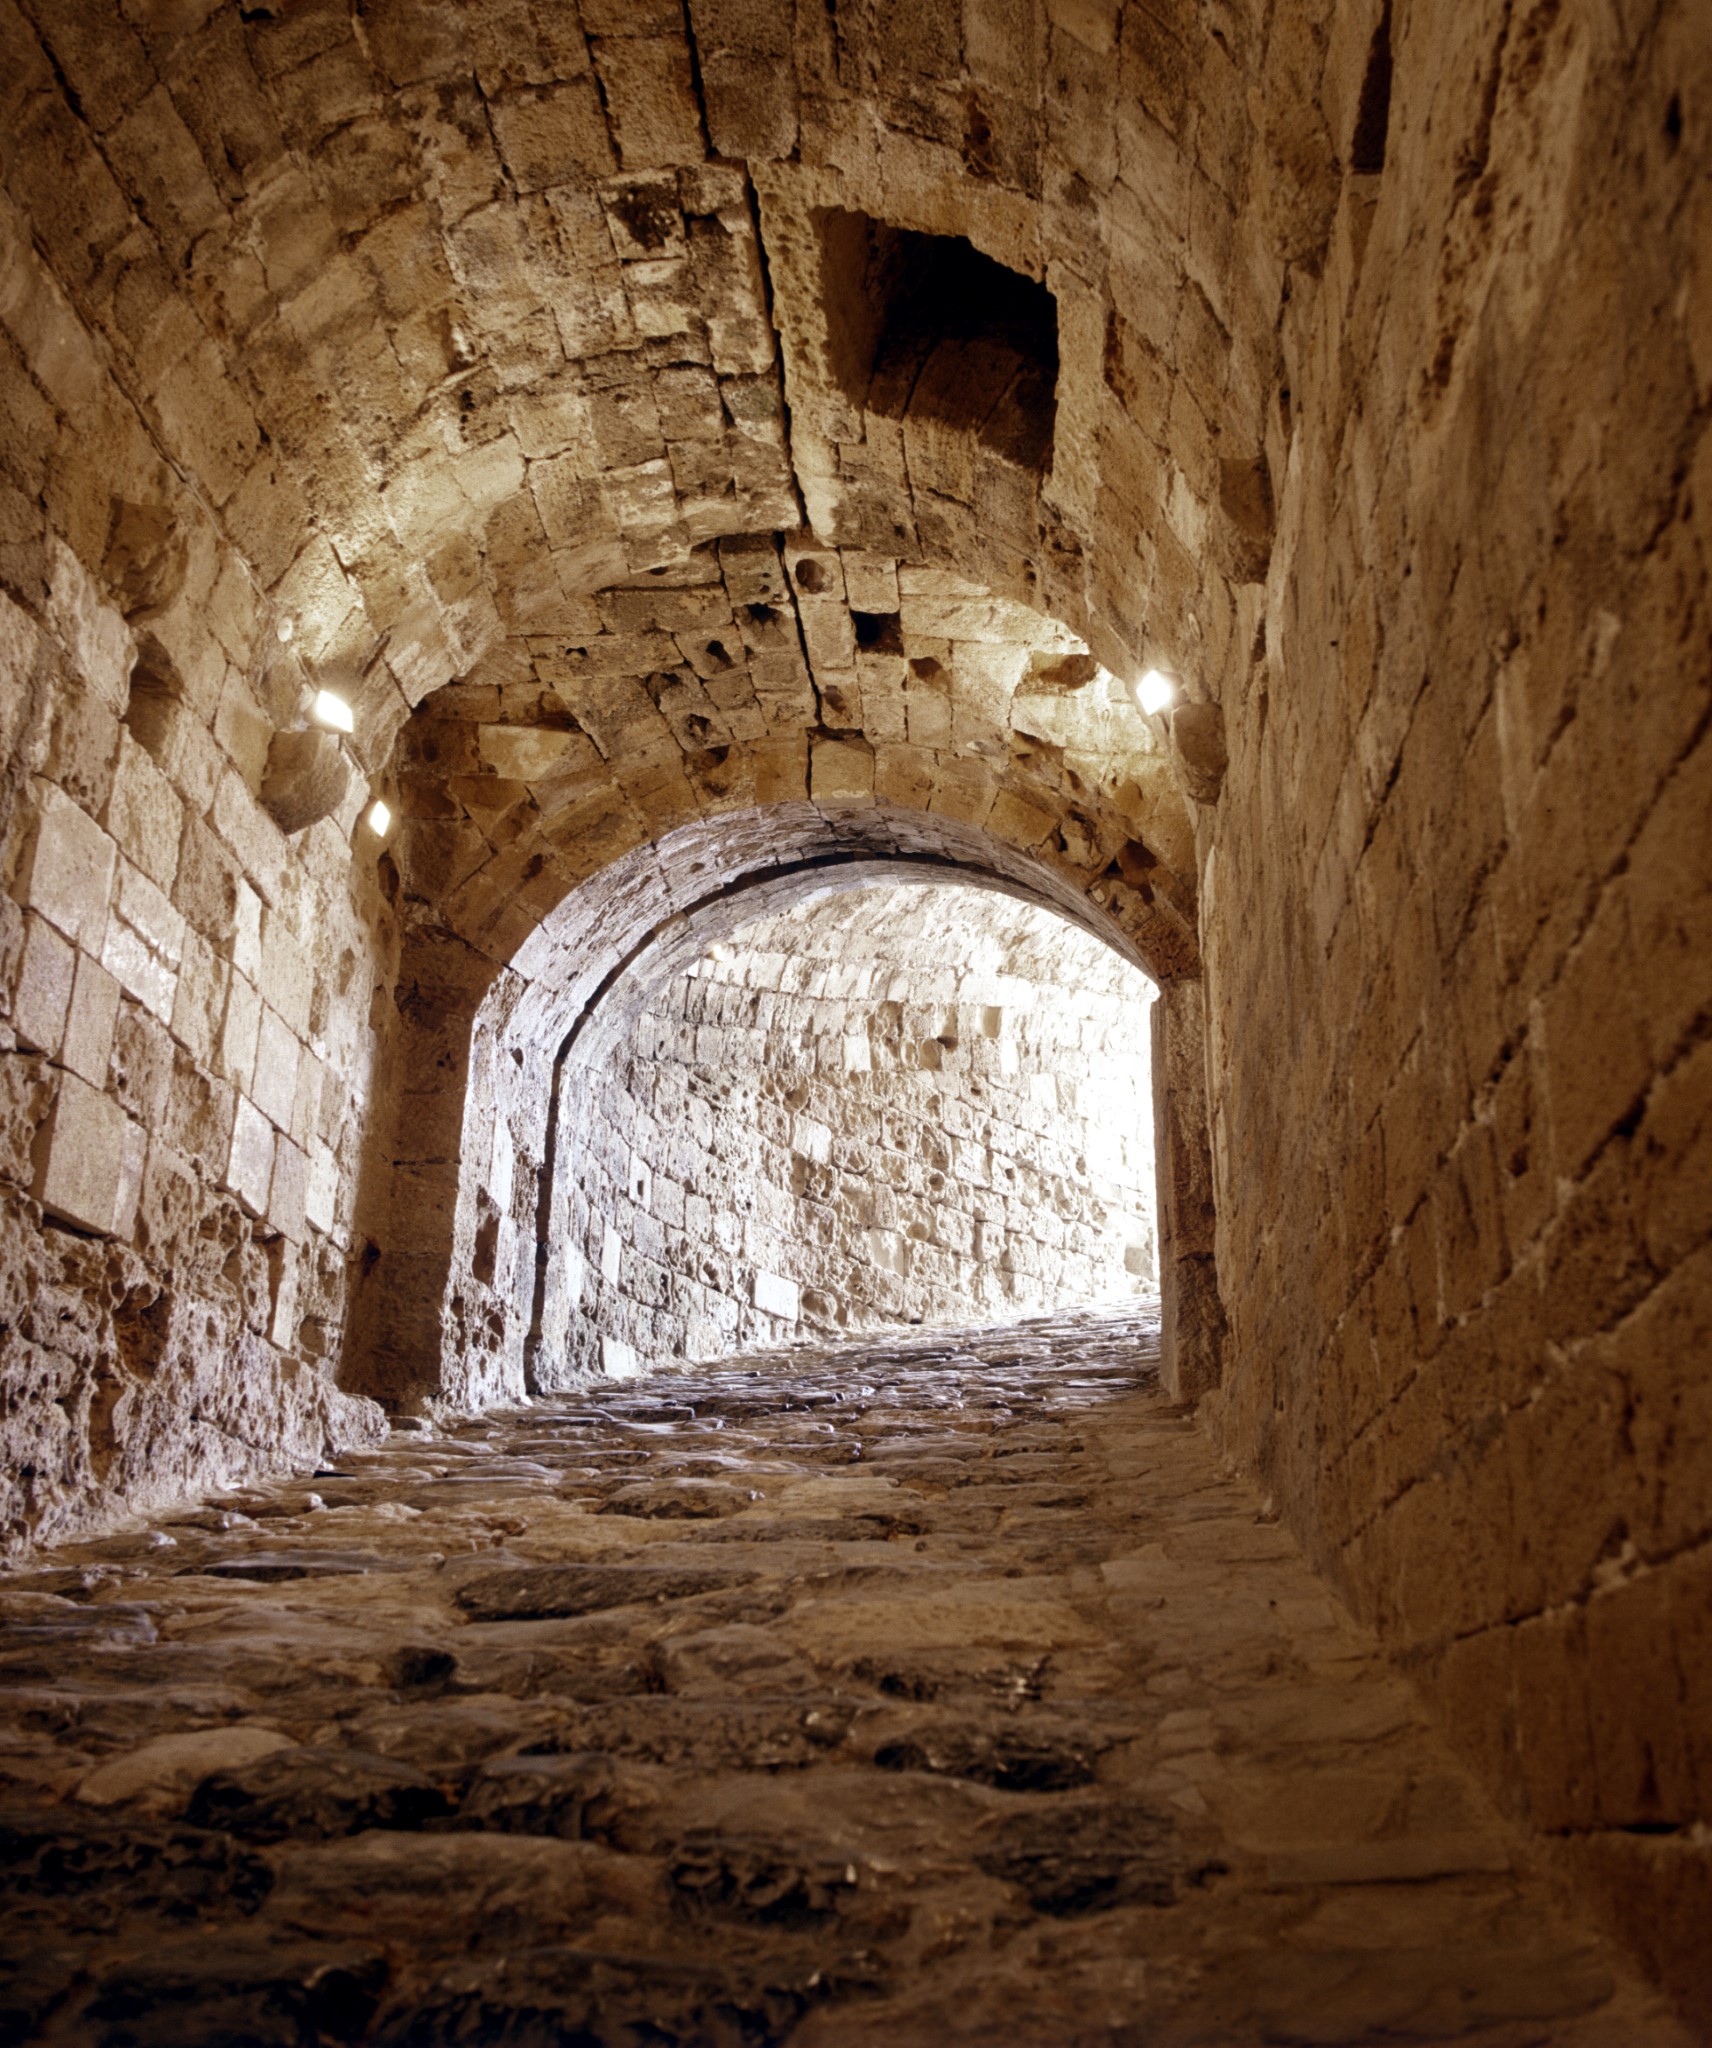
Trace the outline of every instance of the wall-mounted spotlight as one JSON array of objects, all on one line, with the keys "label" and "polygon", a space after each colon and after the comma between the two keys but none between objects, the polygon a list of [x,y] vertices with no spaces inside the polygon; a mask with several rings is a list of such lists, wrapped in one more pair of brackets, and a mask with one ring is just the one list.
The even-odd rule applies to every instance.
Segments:
[{"label": "wall-mounted spotlight", "polygon": [[371,831],[379,838],[384,838],[389,830],[392,816],[389,808],[384,801],[377,799],[370,807],[366,820]]},{"label": "wall-mounted spotlight", "polygon": [[313,702],[311,715],[318,724],[345,734],[354,732],[354,717],[350,706],[345,700],[327,689],[318,691]]},{"label": "wall-mounted spotlight", "polygon": [[1132,687],[1132,694],[1137,705],[1147,715],[1157,715],[1170,707],[1176,697],[1176,685],[1173,679],[1158,669],[1148,669]]}]

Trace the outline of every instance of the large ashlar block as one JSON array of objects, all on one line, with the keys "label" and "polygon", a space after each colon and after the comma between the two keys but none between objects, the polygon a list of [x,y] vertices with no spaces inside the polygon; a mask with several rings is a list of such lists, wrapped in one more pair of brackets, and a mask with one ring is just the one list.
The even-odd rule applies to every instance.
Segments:
[{"label": "large ashlar block", "polygon": [[70,940],[88,951],[98,952],[104,936],[117,857],[115,842],[94,820],[54,785],[41,785],[41,812],[18,894],[25,908],[35,909]]},{"label": "large ashlar block", "polygon": [[305,1218],[310,1227],[323,1233],[331,1233],[335,1225],[339,1182],[337,1156],[326,1144],[317,1144],[314,1150],[305,1204]]},{"label": "large ashlar block", "polygon": [[107,815],[109,827],[130,861],[159,888],[170,892],[175,882],[185,809],[178,795],[145,750],[126,732],[121,734],[119,759]]},{"label": "large ashlar block", "polygon": [[130,631],[120,613],[105,601],[96,583],[70,549],[56,539],[51,552],[48,622],[80,674],[115,713],[122,713],[125,705],[134,650]]},{"label": "large ashlar block", "polygon": [[307,1036],[315,975],[309,958],[279,912],[270,909],[263,922],[260,990],[292,1032],[301,1038]]},{"label": "large ashlar block", "polygon": [[238,1095],[224,1184],[251,1215],[260,1217],[266,1214],[273,1177],[275,1142],[273,1128],[247,1096]]},{"label": "large ashlar block", "polygon": [[102,965],[162,1023],[170,1023],[176,998],[178,968],[183,956],[184,920],[167,897],[140,871],[124,860],[119,865],[116,913],[109,921],[101,953]]},{"label": "large ashlar block", "polygon": [[28,921],[18,980],[12,999],[12,1017],[19,1044],[57,1059],[60,1055],[73,988],[77,955],[72,946],[41,917],[31,917]]},{"label": "large ashlar block", "polygon": [[117,1103],[73,1074],[63,1075],[53,1111],[36,1138],[34,1196],[47,1214],[85,1230],[108,1236],[115,1231],[126,1189],[128,1160],[127,1119]]},{"label": "large ashlar block", "polygon": [[801,1317],[801,1288],[796,1281],[765,1271],[756,1271],[752,1283],[752,1302],[758,1310],[793,1322]]},{"label": "large ashlar block", "polygon": [[262,1005],[252,1093],[256,1105],[281,1131],[290,1130],[302,1052],[300,1042],[270,1005]]},{"label": "large ashlar block", "polygon": [[218,1043],[217,1071],[242,1089],[249,1090],[253,1083],[262,1008],[261,998],[242,973],[234,973],[231,978]]},{"label": "large ashlar block", "polygon": [[282,1136],[276,1141],[274,1163],[269,1195],[268,1222],[292,1243],[301,1242],[305,1234],[306,1212],[309,1172],[307,1156],[289,1138]]},{"label": "large ashlar block", "polygon": [[60,1058],[63,1065],[98,1090],[106,1085],[113,1044],[120,996],[119,984],[96,959],[85,953],[77,958],[77,966]]}]

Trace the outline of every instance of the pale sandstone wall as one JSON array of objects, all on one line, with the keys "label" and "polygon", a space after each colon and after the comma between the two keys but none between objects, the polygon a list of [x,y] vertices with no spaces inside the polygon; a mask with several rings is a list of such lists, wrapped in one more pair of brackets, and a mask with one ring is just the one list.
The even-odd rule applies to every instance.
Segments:
[{"label": "pale sandstone wall", "polygon": [[[632,1038],[594,1067],[566,1065],[560,1123],[571,1185],[554,1221],[550,1338],[534,1369],[546,1387],[578,1372],[618,1370],[891,1323],[949,1323],[1134,1294],[1156,1283],[1145,982],[1128,999],[1011,982],[1012,1005],[801,991],[800,956],[751,948],[739,934],[735,957],[674,980],[639,1019]],[[887,967],[900,992],[927,976],[906,949],[887,949]]]},{"label": "pale sandstone wall", "polygon": [[[1705,1962],[1712,1796],[1712,1420],[1705,1363],[1712,1334],[1712,897],[1708,524],[1712,511],[1712,187],[1705,176],[1712,31],[1705,8],[1438,6],[1396,11],[1391,119],[1381,173],[1344,179],[1314,276],[1293,267],[1266,443],[1281,496],[1262,661],[1223,684],[1231,768],[1202,844],[1221,1282],[1234,1333],[1218,1421],[1361,1611],[1376,1618],[1507,1802],[1603,1888],[1633,1939],[1712,2004]],[[1358,71],[1371,27],[1343,11],[1328,21],[1327,82]]]},{"label": "pale sandstone wall", "polygon": [[23,242],[16,216],[0,210],[7,429],[0,437],[0,879],[0,1543],[50,1537],[375,1438],[379,1412],[336,1391],[362,1103],[373,1057],[369,996],[379,973],[373,878],[354,894],[349,834],[363,791],[355,785],[341,813],[289,840],[258,801],[275,727],[299,724],[305,674],[275,632],[278,618],[200,503],[162,463],[147,429]]}]

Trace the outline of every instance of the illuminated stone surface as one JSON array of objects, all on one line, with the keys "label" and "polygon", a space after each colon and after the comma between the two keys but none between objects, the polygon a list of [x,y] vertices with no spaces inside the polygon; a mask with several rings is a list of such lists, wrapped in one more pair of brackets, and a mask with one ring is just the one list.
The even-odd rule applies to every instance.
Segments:
[{"label": "illuminated stone surface", "polygon": [[[1150,978],[1162,1378],[1407,1670],[1483,1784],[1688,2007],[1712,2013],[1712,1436],[1705,1365],[1712,1322],[1712,741],[1707,718],[1712,475],[1712,52],[1705,0],[1394,0],[470,0],[0,0],[0,1528],[16,1552],[378,1444],[391,1419],[476,1412],[527,1390],[538,1290],[563,1303],[580,1255],[603,1358],[644,1373],[677,1334],[605,1325],[598,1288],[625,1286],[624,1231],[539,1232],[558,1049],[613,990],[748,915],[793,915],[823,864],[916,863],[1065,917]],[[720,1289],[754,1316],[754,1271],[847,1300],[769,1252]],[[303,746],[321,689],[352,707],[350,736]],[[1128,687],[1155,667],[1179,684],[1171,709],[1146,717]]]},{"label": "illuminated stone surface", "polygon": [[306,1481],[241,1494],[0,1580],[5,2008],[13,2025],[49,2041],[547,2042],[1072,2044],[1415,2040],[1672,2044],[1685,2039],[1602,1946],[1568,1922],[1402,1682],[1307,1569],[1295,1544],[1155,1389],[1156,1320],[1146,1308],[731,1359],[393,1442]]}]

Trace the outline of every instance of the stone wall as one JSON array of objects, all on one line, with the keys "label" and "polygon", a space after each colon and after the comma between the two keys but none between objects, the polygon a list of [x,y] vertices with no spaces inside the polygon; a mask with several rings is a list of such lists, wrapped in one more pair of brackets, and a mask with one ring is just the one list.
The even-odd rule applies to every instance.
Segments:
[{"label": "stone wall", "polygon": [[372,844],[351,849],[365,788],[334,754],[339,810],[288,838],[260,799],[302,792],[268,772],[279,729],[301,728],[308,691],[284,603],[264,598],[199,501],[161,461],[147,427],[38,264],[13,213],[0,209],[7,426],[0,445],[0,1102],[0,1543],[48,1538],[376,1437],[379,1413],[335,1390],[361,1129],[351,1114],[370,1087],[370,993],[387,968]]},{"label": "stone wall", "polygon": [[852,890],[743,927],[661,988],[624,1036],[563,1068],[544,1340],[533,1362],[538,1387],[759,1344],[907,1323],[950,1323],[1134,1294],[1157,1284],[1146,980],[1093,939],[1048,913],[965,887]]},{"label": "stone wall", "polygon": [[1707,598],[1712,476],[1712,188],[1705,177],[1712,56],[1704,9],[1492,5],[1340,12],[1328,25],[1322,105],[1368,68],[1377,34],[1392,72],[1383,165],[1344,176],[1311,266],[1292,264],[1266,446],[1280,496],[1263,661],[1228,670],[1222,696],[1230,769],[1201,843],[1221,1281],[1234,1332],[1217,1420],[1363,1614],[1374,1617],[1506,1801],[1612,1901],[1629,1935],[1712,2010],[1703,1934],[1712,1894],[1708,1672],[1712,1672],[1712,1500],[1706,1358],[1712,1323],[1712,923],[1712,619]]},{"label": "stone wall", "polygon": [[[468,1400],[520,1387],[543,1110],[480,1078],[515,1046],[477,1018],[547,987],[554,915],[578,887],[705,826],[708,866],[661,882],[673,914],[725,887],[756,815],[812,808],[826,837],[906,852],[897,814],[967,827],[991,872],[1024,858],[1110,922],[1207,1027],[1216,1239],[1193,1255],[1228,1370],[1206,1416],[1362,1612],[1378,1619],[1502,1797],[1598,1886],[1658,1967],[1706,1993],[1708,1714],[1708,975],[1708,569],[1712,54],[1703,0],[1436,0],[1144,7],[1115,0],[731,0],[456,10],[0,0],[4,641],[6,1066],[12,1098],[6,1367],[24,1516],[185,1481],[224,1458],[287,1456],[342,1321],[343,1222],[374,1313],[351,1364],[395,1389],[441,1375],[456,1335]],[[284,847],[257,809],[272,729],[297,727],[311,677],[349,689],[355,769],[407,813],[392,871],[327,818]],[[927,328],[913,236],[1003,268],[1016,320]],[[169,1267],[140,1245],[158,1209],[178,1301],[214,1319],[169,1369],[142,1314]],[[1151,661],[1179,678],[1168,721],[1121,714],[1097,666],[1126,681]],[[319,1118],[282,1098],[293,1043],[322,1086]],[[507,1289],[454,1289],[493,1227]],[[277,1346],[276,1268],[298,1273],[297,1348]],[[275,1019],[258,1088],[240,985]],[[205,834],[233,870],[199,906]]]}]

